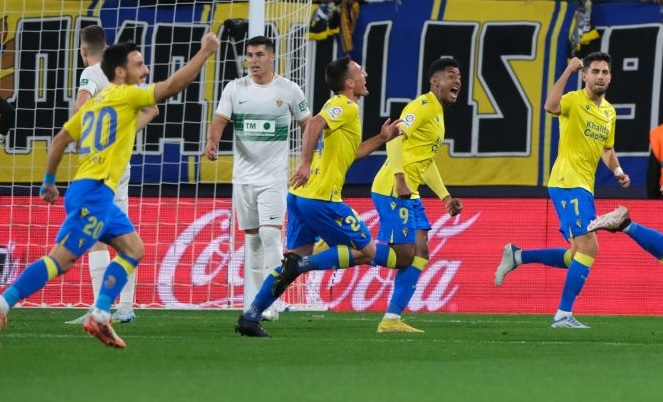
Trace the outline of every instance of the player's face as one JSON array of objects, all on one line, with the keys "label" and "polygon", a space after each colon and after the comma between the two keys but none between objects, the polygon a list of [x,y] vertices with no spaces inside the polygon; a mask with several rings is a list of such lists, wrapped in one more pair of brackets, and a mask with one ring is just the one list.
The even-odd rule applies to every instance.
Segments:
[{"label": "player's face", "polygon": [[608,87],[611,80],[611,75],[608,63],[604,61],[592,61],[589,66],[583,69],[582,77],[587,89],[594,94],[598,96],[604,95]]},{"label": "player's face", "polygon": [[149,70],[145,64],[143,57],[141,53],[137,51],[129,52],[126,70],[125,84],[132,85],[140,84],[145,83],[147,77],[149,73]]},{"label": "player's face", "polygon": [[347,80],[351,80],[352,84],[353,92],[356,97],[360,97],[365,96],[369,94],[366,84],[367,72],[357,63],[353,61],[349,64],[348,71],[348,75]]},{"label": "player's face", "polygon": [[251,75],[260,78],[273,74],[273,65],[275,57],[274,53],[268,50],[265,45],[248,45],[246,52],[246,57]]},{"label": "player's face", "polygon": [[431,90],[442,104],[450,104],[455,103],[459,94],[461,86],[461,75],[459,69],[455,67],[446,67],[444,70],[436,72],[431,78]]}]

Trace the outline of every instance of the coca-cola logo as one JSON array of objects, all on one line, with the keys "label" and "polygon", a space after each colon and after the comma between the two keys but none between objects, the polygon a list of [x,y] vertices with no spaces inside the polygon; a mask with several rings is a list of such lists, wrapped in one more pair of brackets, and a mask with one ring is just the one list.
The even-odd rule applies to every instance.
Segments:
[{"label": "coca-cola logo", "polygon": [[[173,308],[205,308],[227,306],[239,306],[242,300],[243,286],[243,242],[239,230],[237,239],[232,236],[232,215],[230,209],[216,209],[196,219],[176,236],[158,267],[157,292],[164,305]],[[307,282],[299,301],[305,303],[323,303],[330,309],[363,311],[384,309],[393,291],[393,278],[396,271],[380,267],[362,266],[344,270],[311,272],[300,280]],[[449,304],[460,287],[452,279],[461,267],[463,261],[451,259],[443,253],[444,246],[450,238],[460,235],[471,227],[481,215],[477,213],[465,220],[459,215],[454,217],[444,214],[434,221],[429,236],[429,246],[430,262],[418,281],[417,289],[409,305],[412,311],[438,311]],[[373,233],[377,233],[379,218],[375,210],[371,209],[359,214]],[[451,303],[447,308],[456,310]]]}]

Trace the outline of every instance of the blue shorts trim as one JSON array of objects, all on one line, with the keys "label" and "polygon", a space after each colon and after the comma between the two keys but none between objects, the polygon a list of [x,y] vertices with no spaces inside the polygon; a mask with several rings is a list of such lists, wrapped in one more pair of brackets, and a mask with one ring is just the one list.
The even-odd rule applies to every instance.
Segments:
[{"label": "blue shorts trim", "polygon": [[109,244],[112,239],[118,236],[134,232],[135,228],[127,216],[114,202],[114,192],[101,181],[93,180],[78,180],[71,183],[66,193],[64,205],[67,215],[56,237],[56,242],[62,245],[78,257],[82,255],[98,241]]},{"label": "blue shorts trim", "polygon": [[560,222],[560,231],[566,240],[582,235],[587,234],[587,227],[591,220],[596,218],[595,204],[593,195],[588,191],[582,188],[574,188],[566,189],[551,187],[548,191]]},{"label": "blue shorts trim", "polygon": [[321,238],[331,247],[339,245],[346,245],[358,250],[365,248],[372,240],[371,233],[357,212],[343,202],[322,201],[300,197],[289,193],[287,197],[288,220],[287,227],[287,249],[293,249],[315,243],[317,237]]}]

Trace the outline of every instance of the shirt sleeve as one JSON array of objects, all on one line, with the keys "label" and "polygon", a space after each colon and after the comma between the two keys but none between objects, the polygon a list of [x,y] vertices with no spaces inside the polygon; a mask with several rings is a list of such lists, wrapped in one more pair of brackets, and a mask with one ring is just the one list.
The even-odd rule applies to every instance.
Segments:
[{"label": "shirt sleeve", "polygon": [[234,95],[236,86],[236,81],[234,80],[227,84],[225,88],[223,89],[219,103],[215,112],[215,114],[219,115],[225,118],[230,121],[232,117],[233,108],[232,105],[232,99]]},{"label": "shirt sleeve", "polygon": [[400,118],[402,121],[399,126],[404,134],[409,137],[411,133],[417,130],[421,124],[425,119],[423,115],[423,110],[414,106],[414,102],[412,102],[406,106],[401,114]]},{"label": "shirt sleeve", "polygon": [[569,93],[564,94],[560,100],[560,115],[564,115],[564,116],[568,115],[569,110],[573,99],[573,93],[571,92],[567,92]]},{"label": "shirt sleeve", "polygon": [[433,161],[423,173],[423,177],[424,181],[437,196],[442,200],[448,196],[450,196],[450,194],[443,182],[438,169],[434,161]]},{"label": "shirt sleeve", "polygon": [[95,78],[91,68],[87,66],[83,71],[79,80],[79,84],[77,92],[84,91],[88,92],[91,96],[95,96],[98,90],[98,84],[95,80]]},{"label": "shirt sleeve", "polygon": [[352,121],[358,116],[358,106],[352,102],[345,105],[335,104],[334,102],[328,101],[319,114],[326,122],[330,130],[334,131],[338,129],[348,122]]},{"label": "shirt sleeve", "polygon": [[64,124],[63,129],[67,131],[74,141],[78,141],[81,136],[81,125],[82,115],[84,107],[77,112]]},{"label": "shirt sleeve", "polygon": [[130,86],[129,89],[128,98],[131,99],[131,103],[137,108],[142,108],[148,106],[153,106],[156,104],[154,95],[155,91],[155,84],[151,84],[146,86]]},{"label": "shirt sleeve", "polygon": [[299,122],[311,116],[311,112],[303,92],[297,84],[293,83],[292,85],[293,89],[293,93],[292,100],[291,109],[294,119]]}]

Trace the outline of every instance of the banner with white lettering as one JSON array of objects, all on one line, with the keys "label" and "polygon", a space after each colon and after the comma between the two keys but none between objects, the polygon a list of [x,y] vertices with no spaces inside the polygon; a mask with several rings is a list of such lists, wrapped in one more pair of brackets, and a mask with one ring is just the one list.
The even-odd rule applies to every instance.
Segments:
[{"label": "banner with white lettering", "polygon": [[[534,264],[520,267],[508,275],[502,287],[494,287],[494,270],[501,260],[503,244],[512,242],[523,248],[567,247],[558,230],[558,221],[548,199],[465,199],[463,214],[453,218],[444,213],[441,201],[425,198],[424,203],[433,226],[429,234],[430,262],[420,278],[409,310],[421,312],[503,313],[551,313],[557,308],[566,270]],[[132,197],[130,214],[146,246],[146,254],[137,271],[137,305],[145,307],[181,308],[214,308],[240,306],[243,286],[243,238],[232,239],[229,231],[232,221],[229,199],[163,199],[160,203],[153,199]],[[623,234],[599,233],[600,251],[583,292],[577,302],[576,312],[584,314],[663,314],[663,271],[659,262]],[[13,281],[27,263],[49,252],[65,213],[61,203],[49,207],[36,197],[16,197],[11,224],[0,223],[0,290]],[[315,272],[309,282],[308,297],[321,301],[332,311],[384,311],[393,290],[394,270],[364,265],[344,270]],[[93,298],[86,264],[78,263],[72,271],[48,284],[45,289],[27,300],[25,305],[52,306],[81,306],[91,303]],[[627,201],[635,221],[661,230],[658,201]],[[362,216],[375,236],[380,221],[369,198],[345,200]],[[618,205],[615,200],[598,200],[598,213],[605,213]],[[0,209],[8,210],[9,197],[0,197]]]}]

